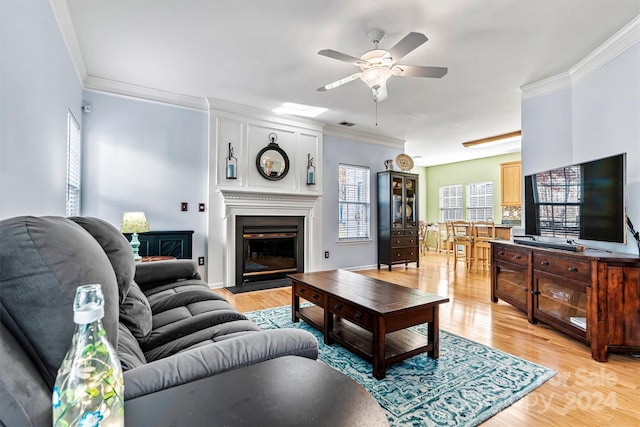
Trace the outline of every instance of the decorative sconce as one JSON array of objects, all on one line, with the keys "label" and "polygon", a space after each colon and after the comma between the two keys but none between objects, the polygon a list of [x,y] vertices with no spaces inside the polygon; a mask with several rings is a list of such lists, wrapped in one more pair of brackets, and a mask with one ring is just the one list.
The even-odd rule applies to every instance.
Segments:
[{"label": "decorative sconce", "polygon": [[315,167],[313,164],[313,159],[310,155],[310,152],[308,155],[308,161],[306,177],[307,175],[307,185],[315,185],[316,174]]},{"label": "decorative sconce", "polygon": [[233,153],[233,148],[229,141],[228,148],[228,155],[226,159],[226,179],[237,179],[237,160]]}]

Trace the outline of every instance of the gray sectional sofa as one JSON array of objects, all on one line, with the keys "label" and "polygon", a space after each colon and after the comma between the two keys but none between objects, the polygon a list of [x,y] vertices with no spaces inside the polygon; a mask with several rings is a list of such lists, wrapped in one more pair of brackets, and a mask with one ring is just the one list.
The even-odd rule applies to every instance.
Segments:
[{"label": "gray sectional sofa", "polygon": [[72,305],[76,287],[83,284],[100,283],[105,297],[105,315],[103,322],[109,339],[116,348],[124,370],[125,401],[228,371],[289,355],[315,359],[318,353],[317,342],[313,335],[297,329],[262,330],[200,280],[194,263],[187,260],[135,263],[128,242],[117,229],[106,222],[96,218],[18,217],[0,221],[0,420],[0,426],[51,426],[51,392],[58,368],[69,346],[74,327]]}]

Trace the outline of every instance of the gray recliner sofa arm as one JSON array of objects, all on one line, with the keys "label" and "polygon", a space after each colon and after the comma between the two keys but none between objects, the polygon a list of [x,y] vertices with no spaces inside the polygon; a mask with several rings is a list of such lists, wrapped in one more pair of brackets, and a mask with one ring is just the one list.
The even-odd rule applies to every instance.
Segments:
[{"label": "gray recliner sofa arm", "polygon": [[179,353],[172,356],[137,367],[124,372],[125,386],[125,400],[131,399],[235,369],[287,355],[301,356],[311,359],[316,359],[318,354],[317,342],[314,336],[306,331],[294,329],[267,330],[231,338],[218,342],[213,345],[207,345]]},{"label": "gray recliner sofa arm", "polygon": [[194,261],[186,259],[180,259],[178,260],[172,260],[143,263],[136,263],[136,267],[134,281],[144,290],[162,284],[174,282],[186,279],[201,279]]}]

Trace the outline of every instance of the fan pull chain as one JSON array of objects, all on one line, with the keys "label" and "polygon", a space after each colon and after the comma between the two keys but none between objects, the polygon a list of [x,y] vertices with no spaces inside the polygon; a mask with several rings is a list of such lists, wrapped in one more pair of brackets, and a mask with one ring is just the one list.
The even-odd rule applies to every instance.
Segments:
[{"label": "fan pull chain", "polygon": [[375,125],[377,128],[378,124],[378,102],[374,100],[375,106]]}]

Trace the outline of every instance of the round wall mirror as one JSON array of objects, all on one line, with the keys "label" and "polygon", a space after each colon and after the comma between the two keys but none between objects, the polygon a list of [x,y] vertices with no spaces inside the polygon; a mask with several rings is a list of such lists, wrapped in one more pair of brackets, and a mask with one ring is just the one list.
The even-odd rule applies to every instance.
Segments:
[{"label": "round wall mirror", "polygon": [[289,170],[289,159],[286,153],[275,142],[271,142],[259,152],[256,158],[256,165],[259,172],[263,177],[269,180],[279,180],[285,177]]}]

